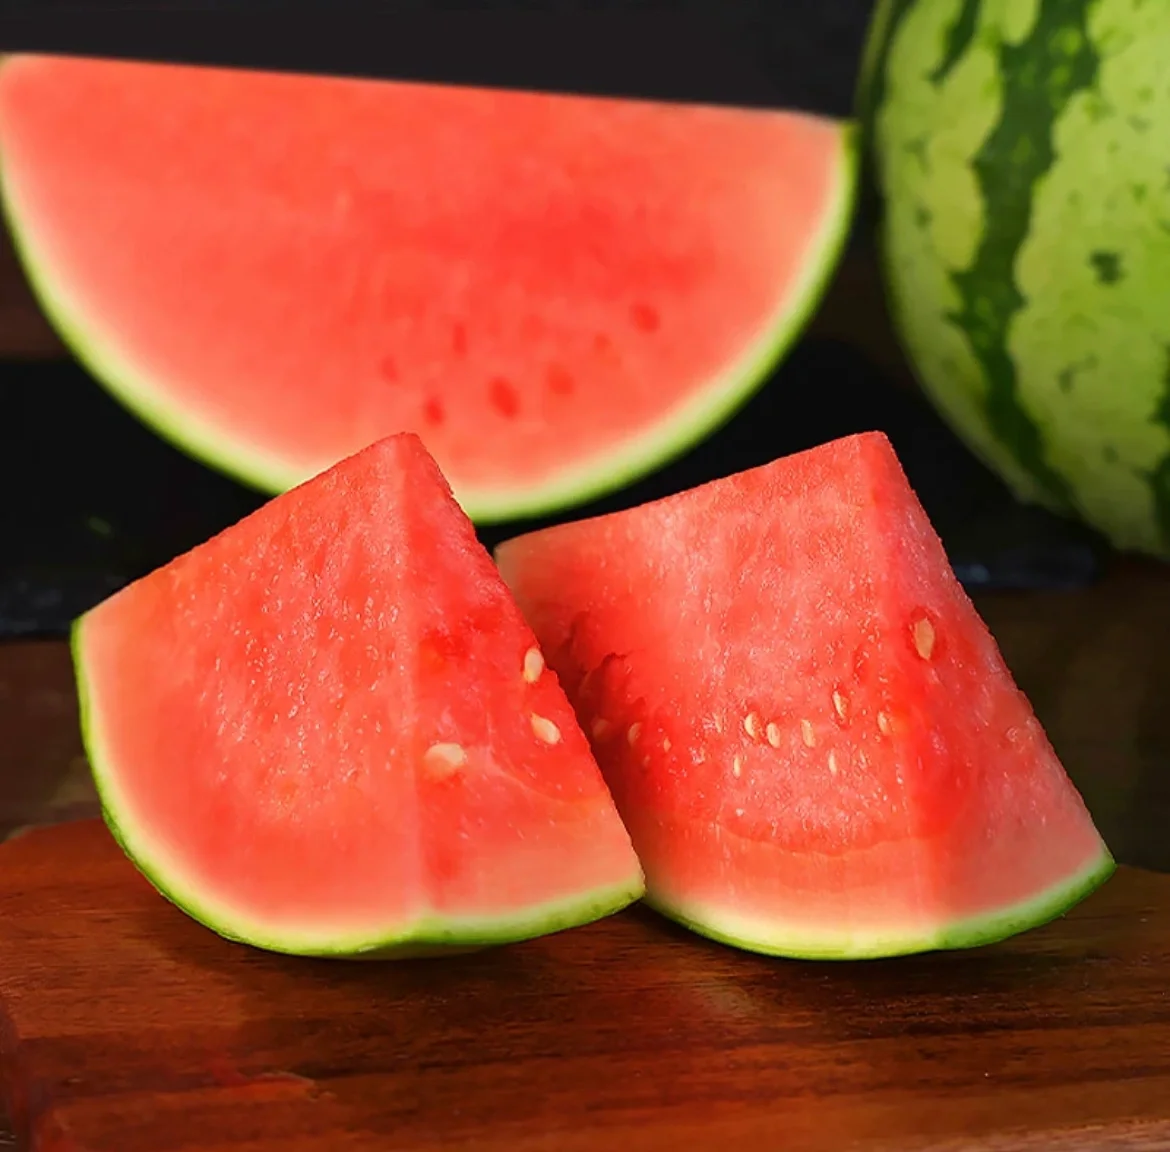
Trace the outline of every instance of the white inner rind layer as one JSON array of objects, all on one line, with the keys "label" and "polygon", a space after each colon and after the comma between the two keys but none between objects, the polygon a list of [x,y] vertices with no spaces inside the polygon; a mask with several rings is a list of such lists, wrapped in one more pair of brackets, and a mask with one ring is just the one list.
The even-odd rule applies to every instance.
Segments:
[{"label": "white inner rind layer", "polygon": [[852,960],[886,958],[931,951],[973,948],[996,943],[1059,918],[1107,881],[1117,868],[1113,857],[1103,845],[1102,851],[1070,875],[1024,901],[977,915],[942,923],[927,931],[919,925],[901,931],[897,925],[863,929],[825,923],[780,921],[738,914],[734,909],[711,907],[651,890],[645,903],[696,933],[743,950],[796,959],[825,960]]}]

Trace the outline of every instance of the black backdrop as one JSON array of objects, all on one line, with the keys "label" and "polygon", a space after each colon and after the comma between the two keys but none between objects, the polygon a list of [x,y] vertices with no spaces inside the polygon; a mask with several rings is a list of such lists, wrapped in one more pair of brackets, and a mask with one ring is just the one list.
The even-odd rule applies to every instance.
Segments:
[{"label": "black backdrop", "polygon": [[849,115],[858,63],[873,0],[707,0],[703,3],[501,0],[458,4],[435,0],[381,4],[320,0],[316,4],[236,0],[232,3],[57,4],[47,0],[4,6],[0,0],[0,49],[73,52],[548,89],[694,101],[798,107],[835,115]]}]

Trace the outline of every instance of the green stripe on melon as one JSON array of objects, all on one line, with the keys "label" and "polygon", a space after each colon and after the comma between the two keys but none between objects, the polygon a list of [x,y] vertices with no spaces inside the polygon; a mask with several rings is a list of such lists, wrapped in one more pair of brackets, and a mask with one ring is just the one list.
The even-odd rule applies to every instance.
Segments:
[{"label": "green stripe on melon", "polygon": [[[80,360],[125,406],[179,448],[261,491],[283,491],[385,434],[406,430],[422,434],[472,519],[487,522],[554,511],[616,489],[685,451],[732,416],[763,382],[802,331],[822,296],[848,237],[857,185],[854,125],[792,112],[699,108],[342,79],[15,56],[0,66],[0,190],[16,247],[42,308]],[[83,205],[68,190],[88,185],[94,193]],[[259,160],[242,141],[265,141]]]},{"label": "green stripe on melon", "polygon": [[1025,500],[1083,517],[1121,546],[1170,557],[1170,315],[1163,304],[1170,281],[1170,191],[1161,144],[1170,115],[1170,93],[1159,76],[1170,51],[1170,7],[1108,0],[886,0],[874,17],[859,93],[883,202],[882,254],[897,328],[927,394],[971,447]]}]

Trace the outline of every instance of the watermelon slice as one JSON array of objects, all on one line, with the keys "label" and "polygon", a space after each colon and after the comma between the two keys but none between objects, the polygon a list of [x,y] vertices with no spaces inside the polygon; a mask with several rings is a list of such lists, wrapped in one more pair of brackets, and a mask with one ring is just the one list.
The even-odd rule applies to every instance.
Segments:
[{"label": "watermelon slice", "polygon": [[1056,916],[1106,880],[1115,863],[984,624],[951,572],[946,556],[884,435],[863,433],[632,510],[532,533],[499,546],[497,561],[578,711],[645,869],[649,903],[699,932],[753,950],[800,957],[855,958],[978,945],[1006,937]]},{"label": "watermelon slice", "polygon": [[78,620],[73,636],[85,741],[108,824],[128,854],[157,888],[192,916],[227,937],[281,952],[326,955],[409,955],[516,940],[593,920],[636,900],[644,889],[639,863],[573,712],[493,564],[417,436],[387,438],[265,506],[215,538],[114,594]]},{"label": "watermelon slice", "polygon": [[616,488],[695,443],[745,401],[802,328],[837,261],[851,218],[855,181],[852,125],[811,115],[65,57],[11,56],[0,69],[0,168],[6,212],[28,273],[46,312],[89,369],[141,418],[188,452],[265,491],[284,490],[389,433],[414,430],[423,437],[470,516],[483,522],[557,509]]}]

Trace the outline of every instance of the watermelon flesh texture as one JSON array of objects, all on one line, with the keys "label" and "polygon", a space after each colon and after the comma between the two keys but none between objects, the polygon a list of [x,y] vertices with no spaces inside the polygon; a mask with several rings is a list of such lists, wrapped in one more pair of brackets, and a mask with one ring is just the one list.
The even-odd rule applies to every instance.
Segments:
[{"label": "watermelon flesh texture", "polygon": [[264,490],[283,490],[391,432],[420,433],[472,518],[483,521],[545,511],[613,489],[689,446],[743,402],[802,327],[837,260],[850,221],[854,190],[852,127],[811,115],[62,57],[12,56],[0,68],[0,166],[6,210],[24,265],[48,315],[90,370],[143,419],[189,452]]},{"label": "watermelon flesh texture", "polygon": [[645,868],[649,903],[700,932],[754,950],[801,957],[852,958],[985,944],[1060,914],[1108,877],[1113,859],[984,624],[951,572],[944,551],[884,435],[873,433],[843,439],[648,505],[523,536],[499,546],[496,560],[573,701]]},{"label": "watermelon flesh texture", "polygon": [[109,825],[133,861],[175,904],[225,936],[278,951],[330,955],[393,955],[514,940],[593,920],[638,899],[643,889],[640,865],[571,708],[489,557],[417,436],[389,437],[282,496],[208,542],[113,595],[76,622],[74,642],[86,745]]}]

